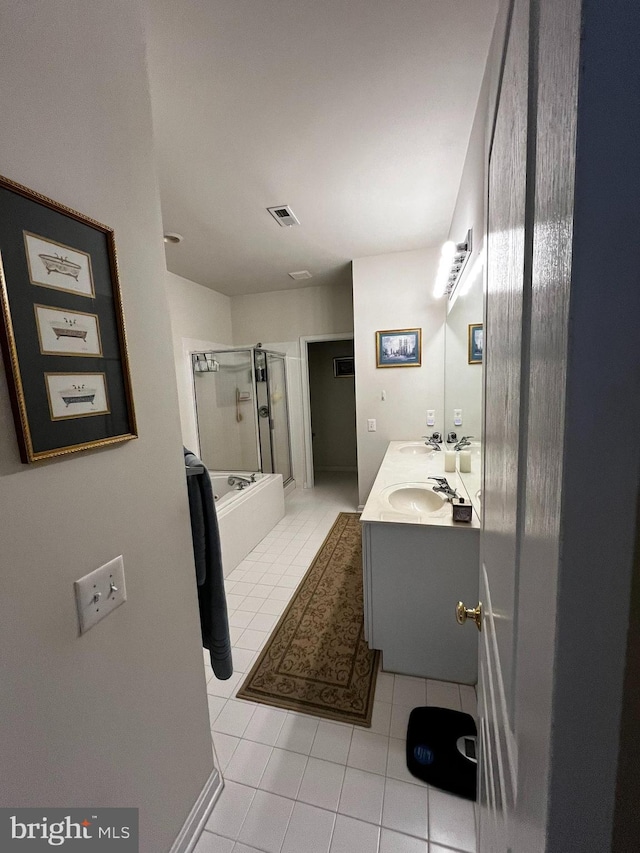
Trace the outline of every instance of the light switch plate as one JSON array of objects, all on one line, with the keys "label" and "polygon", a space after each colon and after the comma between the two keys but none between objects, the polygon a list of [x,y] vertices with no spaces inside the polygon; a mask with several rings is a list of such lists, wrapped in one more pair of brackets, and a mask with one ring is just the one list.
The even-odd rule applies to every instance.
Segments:
[{"label": "light switch plate", "polygon": [[376,419],[368,419],[367,423],[369,432],[374,432],[377,430],[377,426]]},{"label": "light switch plate", "polygon": [[435,410],[427,410],[427,421],[426,419],[427,426],[434,426],[435,424]]},{"label": "light switch plate", "polygon": [[80,631],[82,635],[119,606],[126,600],[126,593],[123,558],[119,556],[81,578],[74,583]]}]

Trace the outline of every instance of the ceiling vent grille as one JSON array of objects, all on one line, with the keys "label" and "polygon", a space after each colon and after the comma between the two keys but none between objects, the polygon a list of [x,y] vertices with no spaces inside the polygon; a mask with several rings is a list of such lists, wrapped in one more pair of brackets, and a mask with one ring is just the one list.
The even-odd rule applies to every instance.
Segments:
[{"label": "ceiling vent grille", "polygon": [[301,280],[310,279],[313,275],[307,270],[303,270],[301,271],[297,271],[288,273],[289,277],[297,281]]},{"label": "ceiling vent grille", "polygon": [[295,215],[288,205],[281,205],[279,206],[267,208],[268,211],[278,223],[281,227],[288,227],[301,224]]}]

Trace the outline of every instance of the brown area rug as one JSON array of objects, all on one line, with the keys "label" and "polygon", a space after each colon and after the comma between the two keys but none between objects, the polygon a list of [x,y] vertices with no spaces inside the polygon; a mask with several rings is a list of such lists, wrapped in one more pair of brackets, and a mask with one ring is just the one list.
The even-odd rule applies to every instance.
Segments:
[{"label": "brown area rug", "polygon": [[299,587],[237,694],[240,698],[370,728],[379,653],[368,648],[364,635],[361,540],[359,513],[340,513]]}]

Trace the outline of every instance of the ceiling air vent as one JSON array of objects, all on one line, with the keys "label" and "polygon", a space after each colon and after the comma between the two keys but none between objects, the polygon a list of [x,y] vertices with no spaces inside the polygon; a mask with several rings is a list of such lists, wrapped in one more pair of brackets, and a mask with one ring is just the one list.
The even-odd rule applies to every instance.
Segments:
[{"label": "ceiling air vent", "polygon": [[268,211],[278,223],[281,227],[286,227],[301,224],[288,205],[282,205],[280,206],[267,208]]},{"label": "ceiling air vent", "polygon": [[307,270],[303,270],[301,271],[297,271],[288,273],[289,277],[297,281],[301,280],[310,279],[313,275]]}]

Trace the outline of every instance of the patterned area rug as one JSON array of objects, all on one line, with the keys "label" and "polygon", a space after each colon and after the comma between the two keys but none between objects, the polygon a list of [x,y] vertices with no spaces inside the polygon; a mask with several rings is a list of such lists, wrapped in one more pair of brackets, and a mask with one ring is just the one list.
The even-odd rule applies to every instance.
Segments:
[{"label": "patterned area rug", "polygon": [[240,698],[370,728],[379,653],[369,649],[364,638],[361,538],[359,513],[340,513],[294,596],[275,628],[237,695]]}]

